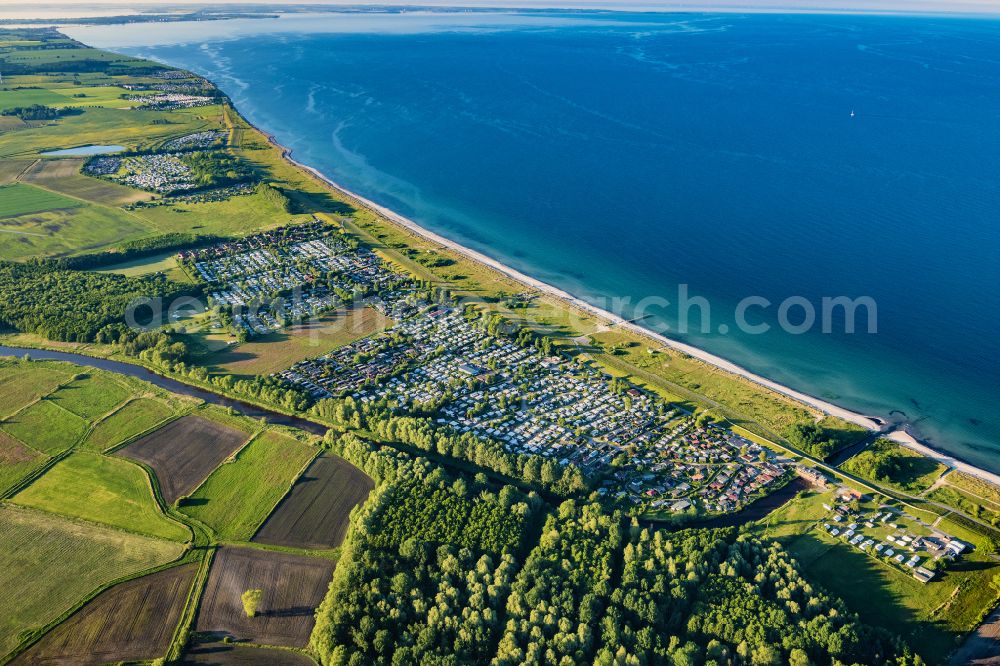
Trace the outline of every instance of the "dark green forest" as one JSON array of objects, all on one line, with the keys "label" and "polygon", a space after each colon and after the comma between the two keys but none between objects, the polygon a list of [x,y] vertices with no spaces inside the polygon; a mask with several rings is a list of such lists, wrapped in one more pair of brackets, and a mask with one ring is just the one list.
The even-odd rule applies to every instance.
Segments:
[{"label": "dark green forest", "polygon": [[[168,281],[162,277],[127,277],[115,274],[83,272],[61,268],[57,263],[44,261],[29,263],[0,262],[0,328],[41,335],[51,340],[81,342],[114,342],[127,333],[125,314],[137,299],[162,299],[166,301],[190,293],[191,287]],[[148,323],[155,312],[148,307],[135,309],[137,323]]]},{"label": "dark green forest", "polygon": [[318,612],[312,646],[327,665],[491,663],[495,666],[522,664],[683,665],[905,665],[922,663],[906,646],[885,631],[865,626],[841,602],[809,584],[780,544],[760,540],[734,529],[670,531],[643,526],[588,500],[564,500],[558,506],[509,486],[500,486],[480,474],[473,482],[455,477],[433,463],[349,435],[327,436],[326,445],[367,471],[379,484],[370,501],[352,514],[352,528],[326,598]]}]

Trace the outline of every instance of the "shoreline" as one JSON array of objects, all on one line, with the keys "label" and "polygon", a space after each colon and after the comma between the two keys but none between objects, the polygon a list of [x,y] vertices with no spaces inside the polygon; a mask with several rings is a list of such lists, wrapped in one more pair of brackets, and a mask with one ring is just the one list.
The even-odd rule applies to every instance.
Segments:
[{"label": "shoreline", "polygon": [[[280,150],[283,158],[291,164],[304,170],[358,205],[418,236],[473,261],[487,266],[508,278],[563,302],[597,318],[608,325],[629,330],[653,343],[695,358],[711,366],[740,377],[820,412],[860,426],[873,433],[880,432],[889,421],[857,412],[794,389],[755,373],[733,362],[687,343],[674,340],[590,303],[564,290],[528,275],[480,252],[423,227],[414,221],[343,186],[316,168],[296,160],[291,149],[280,143],[273,134],[254,125],[241,114],[242,119],[266,137],[271,144]],[[1000,475],[981,468],[921,441],[903,428],[884,435],[898,444],[945,465],[949,471],[956,470],[1000,486]]]},{"label": "shoreline", "polygon": [[862,414],[806,394],[759,375],[733,362],[689,344],[674,340],[581,299],[564,290],[532,277],[479,252],[427,229],[411,220],[344,187],[315,168],[295,160],[290,149],[277,142],[271,134],[256,128],[268,137],[269,141],[281,150],[286,160],[310,173],[346,197],[353,200],[363,207],[423,238],[478,263],[484,264],[505,276],[528,287],[565,302],[601,320],[608,325],[628,330],[665,347],[686,354],[712,366],[751,381],[821,412],[861,426],[872,432],[880,431],[884,424],[880,419]]},{"label": "shoreline", "polygon": [[[249,126],[264,135],[270,144],[279,150],[282,158],[290,164],[308,173],[349,200],[417,236],[445,248],[467,259],[487,266],[510,279],[565,303],[570,307],[591,315],[608,325],[626,329],[655,345],[659,345],[695,358],[708,365],[737,376],[824,414],[858,425],[872,433],[882,432],[892,420],[865,415],[797,390],[753,372],[729,360],[687,343],[674,340],[590,303],[564,290],[521,272],[495,259],[423,227],[414,221],[343,186],[316,168],[295,159],[292,150],[278,141],[274,134],[259,127],[244,117],[229,98],[228,105]],[[943,464],[950,470],[958,470],[980,479],[1000,486],[1000,475],[978,467],[915,437],[905,427],[885,434],[892,441]]]}]

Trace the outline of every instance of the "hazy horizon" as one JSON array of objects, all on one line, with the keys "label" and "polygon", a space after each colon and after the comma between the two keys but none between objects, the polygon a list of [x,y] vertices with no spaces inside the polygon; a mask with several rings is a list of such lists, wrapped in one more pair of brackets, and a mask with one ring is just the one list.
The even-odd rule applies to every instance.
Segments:
[{"label": "hazy horizon", "polygon": [[233,6],[300,6],[307,5],[335,7],[357,6],[528,9],[586,9],[671,12],[692,11],[758,12],[875,13],[1000,14],[1000,0],[963,0],[959,2],[947,2],[939,0],[768,0],[764,2],[749,2],[745,0],[687,0],[676,2],[658,2],[639,0],[386,0],[368,3],[351,0],[324,0],[317,2],[293,0],[274,0],[270,2],[247,2],[243,0],[157,0],[138,2],[127,0],[103,0],[99,2],[76,0],[37,3],[27,8],[23,0],[0,0],[0,18],[63,18],[129,13],[162,9],[188,10],[200,7]]}]

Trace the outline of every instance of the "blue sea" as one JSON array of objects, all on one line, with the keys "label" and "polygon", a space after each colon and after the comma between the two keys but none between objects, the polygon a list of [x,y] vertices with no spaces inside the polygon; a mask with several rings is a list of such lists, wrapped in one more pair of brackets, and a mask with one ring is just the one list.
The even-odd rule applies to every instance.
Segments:
[{"label": "blue sea", "polygon": [[[595,303],[633,315],[641,300],[649,324],[775,380],[859,411],[908,424],[925,441],[1000,473],[1000,341],[996,326],[1000,309],[1000,22],[986,19],[880,16],[600,13],[596,12],[414,13],[289,15],[276,19],[77,28],[68,32],[87,43],[153,58],[206,75],[228,93],[244,114],[307,162],[346,186],[447,236]],[[831,318],[832,333],[821,330],[821,299],[870,297],[877,306],[877,333],[868,333],[866,309],[854,334],[843,333],[843,317]],[[709,329],[678,330],[680,312],[653,297],[677,303],[679,284],[711,305]],[[801,324],[809,303],[819,318],[806,333],[780,330],[778,305],[791,298],[787,321]],[[773,325],[766,335],[739,330],[734,309],[746,297],[757,297],[746,320]]]}]

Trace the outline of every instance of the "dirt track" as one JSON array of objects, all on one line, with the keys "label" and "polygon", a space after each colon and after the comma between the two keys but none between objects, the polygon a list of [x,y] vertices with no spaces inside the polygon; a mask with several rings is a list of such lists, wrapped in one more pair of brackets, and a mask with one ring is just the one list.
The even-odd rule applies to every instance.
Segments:
[{"label": "dirt track", "polygon": [[286,650],[247,647],[221,643],[207,643],[194,646],[187,651],[180,663],[184,665],[191,665],[195,664],[217,666],[314,666],[315,662],[307,656]]}]

